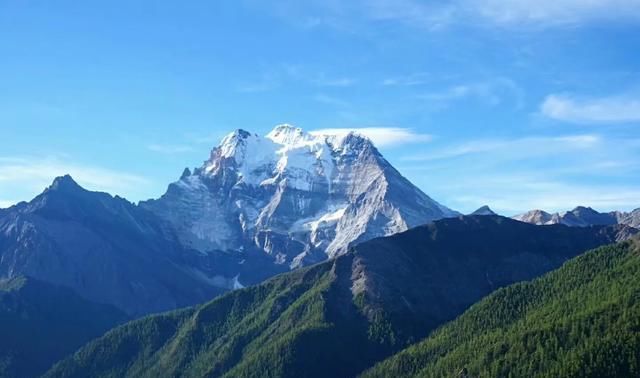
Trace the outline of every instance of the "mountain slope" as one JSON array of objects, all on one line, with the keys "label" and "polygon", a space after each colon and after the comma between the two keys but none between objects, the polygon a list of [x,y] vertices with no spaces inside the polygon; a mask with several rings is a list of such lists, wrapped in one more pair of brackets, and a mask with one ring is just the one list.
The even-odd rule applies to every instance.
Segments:
[{"label": "mountain slope", "polygon": [[183,249],[171,231],[152,214],[118,197],[112,197],[106,193],[90,192],[77,185],[70,176],[58,177],[51,186],[29,203],[22,203],[6,210],[0,220],[0,279],[24,275],[71,288],[83,297],[95,302],[112,304],[131,315],[137,315],[190,305],[210,299],[221,291],[191,267],[207,265],[199,263],[201,254]]},{"label": "mountain slope", "polygon": [[[178,182],[171,184],[161,199],[142,202],[142,206],[174,225],[183,244],[205,253],[225,252],[242,256],[234,269],[228,266],[222,274],[239,279],[242,284],[258,283],[263,277],[254,277],[252,256],[263,255],[271,259],[273,272],[278,272],[313,263],[344,253],[350,245],[377,237],[393,234],[433,220],[457,215],[457,213],[437,203],[412,184],[388,163],[368,139],[353,133],[341,137],[326,135],[312,135],[290,125],[280,125],[264,137],[241,130],[231,133],[212,151],[209,159],[193,171],[187,169]],[[261,262],[262,269],[269,268]]]},{"label": "mountain slope", "polygon": [[354,376],[377,361],[423,337],[440,324],[455,317],[477,300],[500,286],[532,278],[557,267],[568,259],[587,249],[614,241],[629,230],[623,226],[607,227],[571,228],[559,225],[539,227],[496,216],[474,216],[440,220],[390,237],[375,239],[358,245],[351,252],[326,262],[278,276],[257,286],[235,291],[198,307],[145,318],[117,328],[89,344],[51,370],[49,377],[110,376],[213,376],[245,377]]},{"label": "mountain slope", "polygon": [[112,306],[96,304],[85,300],[69,289],[56,286],[25,277],[17,277],[10,280],[0,282],[0,343],[0,377],[28,377],[39,376],[60,359],[71,353],[90,340],[101,335],[107,330],[128,319],[123,313]]},{"label": "mountain slope", "polygon": [[603,247],[576,258],[559,269],[532,282],[516,284],[500,290],[475,305],[456,320],[444,326],[423,341],[404,350],[365,373],[364,377],[436,377],[451,376],[465,368],[469,376],[478,377],[514,376],[519,377],[626,377],[640,376],[640,289],[640,256],[637,242],[628,241],[616,245]]}]

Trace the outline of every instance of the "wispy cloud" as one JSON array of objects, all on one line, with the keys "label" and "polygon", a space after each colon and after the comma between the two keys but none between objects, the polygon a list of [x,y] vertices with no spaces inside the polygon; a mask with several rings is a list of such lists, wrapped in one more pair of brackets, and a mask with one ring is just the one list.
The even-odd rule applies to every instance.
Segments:
[{"label": "wispy cloud", "polygon": [[[567,181],[560,178],[549,178],[531,171],[526,171],[522,176],[506,175],[488,175],[479,180],[475,178],[463,178],[447,189],[455,193],[455,206],[468,209],[476,208],[480,204],[487,204],[509,216],[535,209],[543,209],[549,211],[560,211],[567,210],[580,206],[589,206],[602,211],[621,210],[629,210],[640,206],[640,189],[632,186],[622,186],[610,183],[603,183],[591,185]],[[469,188],[475,189],[470,192]]]},{"label": "wispy cloud", "polygon": [[182,153],[189,152],[193,151],[193,147],[188,145],[177,145],[155,144],[151,144],[147,146],[147,149],[151,151],[169,155]]},{"label": "wispy cloud", "polygon": [[7,198],[13,198],[18,197],[22,200],[28,200],[48,186],[56,176],[69,174],[81,185],[88,189],[108,192],[113,194],[134,193],[140,193],[151,186],[150,180],[142,176],[134,174],[101,167],[74,163],[60,157],[33,157],[0,157],[0,196]]},{"label": "wispy cloud", "polygon": [[410,74],[391,77],[385,79],[380,83],[384,86],[414,86],[423,85],[432,82],[433,78],[433,75],[428,73],[423,72],[419,72]]},{"label": "wispy cloud", "polygon": [[442,78],[434,78],[427,74],[423,73],[422,72],[383,80],[381,84],[385,86],[407,86],[418,87],[426,92],[420,93],[417,97],[438,106],[444,106],[452,102],[470,98],[478,100],[491,106],[495,106],[507,102],[514,102],[516,108],[521,108],[524,103],[525,97],[523,89],[512,79],[505,77],[494,77],[477,80],[461,81],[450,85],[437,88],[437,82],[442,80]]},{"label": "wispy cloud", "polygon": [[237,86],[236,91],[243,93],[255,93],[271,91],[289,84],[293,82],[306,85],[311,87],[326,88],[334,88],[336,89],[349,87],[357,84],[357,79],[348,76],[334,75],[318,70],[313,67],[291,64],[282,64],[267,68],[252,82],[244,82]]},{"label": "wispy cloud", "polygon": [[615,123],[640,122],[640,96],[635,97],[627,96],[618,96],[598,98],[579,98],[569,95],[553,94],[546,97],[540,107],[541,113],[547,117],[562,121],[574,123]]},{"label": "wispy cloud", "polygon": [[315,101],[326,104],[334,106],[343,107],[348,107],[350,104],[346,101],[336,97],[320,93],[321,94],[316,94],[313,98]]},{"label": "wispy cloud", "polygon": [[640,20],[640,1],[636,0],[513,0],[509,1],[497,0],[456,0],[445,2],[428,2],[417,0],[358,0],[347,2],[320,0],[309,0],[302,5],[298,2],[283,0],[274,5],[270,2],[273,13],[298,25],[308,28],[323,26],[352,31],[361,27],[363,22],[394,22],[429,30],[437,30],[457,24],[517,28],[540,28],[574,26],[592,22],[605,21]]},{"label": "wispy cloud", "polygon": [[312,80],[312,82],[321,87],[348,87],[353,85],[356,83],[356,79],[344,77],[340,78],[327,78],[322,75]]},{"label": "wispy cloud", "polygon": [[532,136],[520,138],[490,139],[482,139],[469,141],[454,145],[450,145],[440,149],[425,153],[409,155],[402,158],[403,161],[425,161],[446,160],[478,154],[485,154],[491,152],[494,156],[498,154],[507,157],[511,160],[526,157],[528,158],[540,156],[547,156],[555,154],[563,154],[569,151],[586,149],[597,146],[601,141],[601,136],[592,134],[574,134],[576,135],[554,136],[547,137],[541,136]]},{"label": "wispy cloud", "polygon": [[460,3],[471,5],[471,10],[479,16],[495,23],[514,26],[519,24],[547,26],[575,25],[593,21],[607,20],[640,19],[640,1],[634,0],[513,0],[509,1],[493,0],[468,0]]},{"label": "wispy cloud", "polygon": [[274,89],[278,87],[278,83],[274,81],[272,82],[260,81],[250,83],[244,83],[237,86],[236,91],[242,93],[257,93],[266,92]]},{"label": "wispy cloud", "polygon": [[435,147],[429,152],[403,156],[397,164],[400,170],[407,173],[414,182],[436,198],[447,198],[446,205],[465,211],[471,211],[484,204],[510,215],[537,207],[555,211],[568,209],[580,205],[592,206],[603,210],[640,208],[640,189],[636,182],[640,169],[638,149],[635,141],[622,138],[615,138],[594,134],[569,134],[557,136],[534,136],[515,138],[478,139]]},{"label": "wispy cloud", "polygon": [[428,134],[417,133],[411,129],[407,128],[387,127],[367,127],[363,128],[330,128],[311,131],[311,134],[318,135],[331,135],[344,136],[351,132],[357,133],[367,137],[378,147],[384,147],[395,146],[412,143],[422,143],[431,141],[432,136]]}]

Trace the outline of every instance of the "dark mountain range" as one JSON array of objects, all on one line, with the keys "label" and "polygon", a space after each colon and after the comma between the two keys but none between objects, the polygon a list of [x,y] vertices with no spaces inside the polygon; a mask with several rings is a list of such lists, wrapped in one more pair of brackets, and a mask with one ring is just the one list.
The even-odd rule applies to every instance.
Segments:
[{"label": "dark mountain range", "polygon": [[203,305],[137,320],[114,329],[55,366],[46,376],[53,377],[114,376],[213,376],[246,377],[354,376],[380,360],[427,336],[430,331],[459,315],[475,302],[499,287],[536,277],[553,269],[586,250],[625,238],[636,231],[625,226],[571,228],[562,225],[536,226],[497,216],[468,216],[441,220],[389,237],[376,239],[357,245],[348,253],[326,262],[280,275],[257,286],[234,291]]},{"label": "dark mountain range", "polygon": [[94,302],[112,304],[132,316],[166,310],[198,303],[212,298],[221,291],[209,282],[205,275],[192,268],[201,258],[199,253],[183,248],[167,226],[162,224],[155,216],[121,198],[82,189],[68,175],[56,179],[52,185],[30,202],[19,204],[4,211],[0,220],[0,279],[23,275],[71,288],[85,298]]},{"label": "dark mountain range", "polygon": [[72,290],[24,277],[17,277],[6,281],[0,281],[0,377],[19,377],[23,378],[39,376],[52,366],[57,361],[71,353],[90,340],[101,335],[110,328],[128,319],[125,314],[112,306],[92,303],[75,294]]},{"label": "dark mountain range", "polygon": [[363,377],[436,377],[457,376],[458,372],[466,371],[468,377],[590,377],[595,378],[640,377],[640,255],[637,240],[599,248],[572,260],[559,269],[531,282],[521,283],[501,289],[473,306],[460,317],[439,329],[426,339],[404,350],[365,373]]}]

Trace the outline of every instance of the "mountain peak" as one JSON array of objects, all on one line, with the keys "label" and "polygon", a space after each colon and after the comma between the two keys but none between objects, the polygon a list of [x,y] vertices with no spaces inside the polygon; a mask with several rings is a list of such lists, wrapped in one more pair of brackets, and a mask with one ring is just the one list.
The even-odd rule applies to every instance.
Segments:
[{"label": "mountain peak", "polygon": [[574,213],[579,212],[595,213],[599,213],[597,211],[590,207],[586,206],[577,206],[572,210],[570,211]]},{"label": "mountain peak", "polygon": [[228,134],[224,137],[220,143],[219,147],[224,147],[222,146],[236,144],[240,141],[244,140],[250,137],[251,133],[243,129],[237,129],[232,132]]},{"label": "mountain peak", "polygon": [[183,170],[183,172],[180,177],[181,180],[192,175],[192,174],[191,170],[187,167]]},{"label": "mountain peak", "polygon": [[469,215],[498,215],[487,205],[484,205],[473,212]]},{"label": "mountain peak", "polygon": [[48,189],[49,190],[61,191],[68,192],[81,190],[85,190],[68,174],[56,177]]},{"label": "mountain peak", "polygon": [[280,135],[295,134],[301,134],[305,132],[300,128],[290,124],[284,123],[282,124],[276,125],[267,135],[267,137],[272,136]]},{"label": "mountain peak", "polygon": [[227,158],[232,157],[236,157],[239,151],[246,145],[246,141],[253,136],[250,132],[242,129],[237,129],[224,137],[217,148],[214,149],[214,152],[218,152],[221,157]]},{"label": "mountain peak", "polygon": [[[276,125],[265,137],[239,129],[225,137],[220,146],[213,149],[209,159],[189,177],[171,186],[172,190],[159,200],[148,204],[149,209],[175,225],[181,239],[190,246],[202,252],[214,250],[258,250],[271,256],[278,267],[288,263],[292,267],[315,262],[347,251],[350,244],[401,231],[437,219],[458,214],[436,202],[407,180],[385,160],[368,138],[357,133],[340,129],[306,132],[301,128],[287,124]],[[243,282],[251,282],[242,275]],[[289,235],[296,235],[292,242]]]},{"label": "mountain peak", "polygon": [[283,145],[294,146],[301,145],[299,144],[307,142],[318,141],[313,136],[307,133],[300,128],[289,124],[281,124],[276,126],[273,130],[266,135],[266,138],[269,139],[275,143]]}]

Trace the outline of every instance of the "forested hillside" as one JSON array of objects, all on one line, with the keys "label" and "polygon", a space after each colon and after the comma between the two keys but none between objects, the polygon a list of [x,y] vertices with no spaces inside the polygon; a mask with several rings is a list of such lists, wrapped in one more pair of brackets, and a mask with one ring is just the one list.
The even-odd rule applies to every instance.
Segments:
[{"label": "forested hillside", "polygon": [[468,377],[640,377],[640,257],[637,241],[628,241],[615,245],[602,247],[574,259],[559,269],[531,282],[519,283],[500,290],[473,306],[459,318],[442,327],[425,340],[401,352],[365,373],[365,377],[451,377],[467,368]]}]

